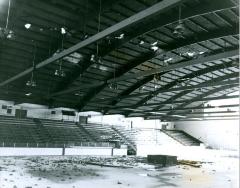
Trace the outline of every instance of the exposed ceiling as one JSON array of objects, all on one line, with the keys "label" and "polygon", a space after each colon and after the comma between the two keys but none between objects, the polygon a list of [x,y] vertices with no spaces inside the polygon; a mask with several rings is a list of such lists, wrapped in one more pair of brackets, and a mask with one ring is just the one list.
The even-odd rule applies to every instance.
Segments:
[{"label": "exposed ceiling", "polygon": [[66,107],[76,109],[80,111],[98,111],[108,114],[122,114],[129,117],[140,116],[150,119],[155,118],[161,118],[162,120],[177,119],[183,114],[196,114],[192,109],[202,110],[204,101],[238,97],[227,95],[238,90],[239,82],[239,6],[235,0],[183,0],[117,0],[113,1],[109,0],[33,0],[11,0],[9,5],[9,0],[0,0],[0,27],[7,30],[9,35],[0,35],[0,99],[13,101],[17,104],[22,103],[30,103],[47,105],[51,108],[58,107]]}]

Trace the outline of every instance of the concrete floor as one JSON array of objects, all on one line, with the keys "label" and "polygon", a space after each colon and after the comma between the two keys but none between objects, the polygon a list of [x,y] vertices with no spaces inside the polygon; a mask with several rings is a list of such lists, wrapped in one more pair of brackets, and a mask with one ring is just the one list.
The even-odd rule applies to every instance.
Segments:
[{"label": "concrete floor", "polygon": [[[155,169],[153,165],[144,164],[139,163],[132,168],[127,169],[107,167],[103,167],[92,165],[86,165],[80,162],[82,157],[63,157],[55,156],[48,157],[0,157],[0,188],[28,188],[32,187],[49,188],[80,188],[84,187],[91,188],[123,188],[127,187],[138,188],[157,188],[161,187],[170,188],[174,187],[185,188],[235,188],[239,187],[238,172],[238,158],[222,158],[214,163],[204,163],[201,168],[196,168],[184,165],[180,165],[172,167]],[[74,162],[70,161],[74,159]]]}]

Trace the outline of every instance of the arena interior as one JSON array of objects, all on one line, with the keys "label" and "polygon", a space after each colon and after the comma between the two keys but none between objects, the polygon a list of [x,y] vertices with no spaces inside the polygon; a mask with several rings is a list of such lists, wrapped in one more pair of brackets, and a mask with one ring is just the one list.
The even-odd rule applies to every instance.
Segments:
[{"label": "arena interior", "polygon": [[239,183],[239,0],[0,0],[0,188],[161,188],[239,188]]}]

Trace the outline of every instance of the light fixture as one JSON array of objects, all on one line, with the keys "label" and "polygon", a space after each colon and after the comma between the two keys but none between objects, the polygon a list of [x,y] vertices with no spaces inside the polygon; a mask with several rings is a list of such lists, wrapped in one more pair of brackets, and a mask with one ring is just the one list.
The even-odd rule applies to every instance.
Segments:
[{"label": "light fixture", "polygon": [[32,73],[31,80],[29,80],[26,82],[26,86],[32,87],[36,87],[37,85],[35,81],[33,79],[33,71]]},{"label": "light fixture", "polygon": [[24,25],[26,29],[30,29],[31,25],[30,23],[27,23]]},{"label": "light fixture", "polygon": [[183,33],[184,35],[185,28],[182,22],[180,20],[178,24],[174,29],[173,34],[174,36],[179,38],[183,38]]},{"label": "light fixture", "polygon": [[0,27],[0,38],[3,39],[14,39],[15,36],[13,31],[8,28],[9,18],[10,11],[11,5],[11,0],[9,0],[8,6],[8,10],[7,15],[6,24],[5,28]]},{"label": "light fixture", "polygon": [[95,57],[95,55],[93,53],[90,58],[91,63],[92,62],[96,62]]},{"label": "light fixture", "polygon": [[164,58],[164,63],[168,63],[172,61],[174,59],[172,58]]},{"label": "light fixture", "polygon": [[66,34],[66,30],[63,26],[61,29],[61,33],[62,35]]},{"label": "light fixture", "polygon": [[118,88],[118,87],[117,83],[113,82],[115,83],[110,83],[109,86],[109,88],[113,90],[117,90]]},{"label": "light fixture", "polygon": [[173,35],[178,38],[182,38],[185,36],[183,36],[185,29],[185,27],[182,21],[181,20],[181,6],[179,6],[179,18],[177,26],[175,27],[173,31]]},{"label": "light fixture", "polygon": [[150,50],[151,49],[154,51],[156,51],[160,48],[156,46],[151,46]]},{"label": "light fixture", "polygon": [[194,52],[186,52],[186,54],[187,56],[192,58],[192,56],[193,58],[195,54],[196,56],[196,53]]},{"label": "light fixture", "polygon": [[26,86],[31,87],[36,87],[37,85],[35,80],[34,79],[34,74],[36,66],[35,65],[36,54],[37,48],[36,44],[33,40],[32,42],[34,42],[34,48],[33,59],[32,64],[33,70],[32,71],[30,81],[29,79],[26,83]]},{"label": "light fixture", "polygon": [[139,45],[142,45],[146,42],[144,40],[140,40]]},{"label": "light fixture", "polygon": [[[63,59],[61,59],[57,62],[59,63],[59,68],[55,70],[54,75],[57,76],[61,77],[65,77],[66,75],[63,69],[62,68]],[[57,50],[60,51],[58,52],[63,51],[63,43],[64,35],[62,35],[61,50]]]},{"label": "light fixture", "polygon": [[125,34],[124,33],[120,34],[121,35],[114,37],[117,39],[123,39]]},{"label": "light fixture", "polygon": [[55,74],[55,76],[64,77],[67,75],[65,73],[62,69],[60,64],[60,68],[55,70],[54,76]]},{"label": "light fixture", "polygon": [[79,92],[78,92],[73,95],[77,96],[79,96],[83,95]]},{"label": "light fixture", "polygon": [[26,93],[25,95],[27,96],[31,96],[33,94],[31,93]]}]

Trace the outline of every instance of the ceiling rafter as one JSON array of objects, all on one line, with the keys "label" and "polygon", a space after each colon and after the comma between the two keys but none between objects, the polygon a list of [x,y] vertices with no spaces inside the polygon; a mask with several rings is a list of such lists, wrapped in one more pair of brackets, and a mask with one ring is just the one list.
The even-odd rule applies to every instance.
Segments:
[{"label": "ceiling rafter", "polygon": [[[192,99],[193,101],[189,101],[182,104],[177,107],[181,108],[187,106],[192,103],[193,103],[194,99],[195,100],[199,100],[200,99],[216,93],[220,91],[224,91],[224,90],[236,87],[239,87],[237,86],[228,85],[224,86],[221,87],[217,88],[216,88],[212,90],[208,91],[207,92],[200,95],[196,97],[195,97]],[[173,110],[172,112],[168,113],[170,114],[174,112]],[[224,78],[227,78],[228,74],[227,76]]]},{"label": "ceiling rafter", "polygon": [[[152,111],[158,110],[162,108],[165,104],[171,104],[180,102],[175,100],[185,95],[186,94],[191,92],[191,90],[186,90],[181,92],[176,95],[175,95],[163,102],[162,102],[153,109]],[[210,84],[214,82],[218,82],[224,80],[233,78],[237,78],[238,77],[238,73],[236,72],[231,74],[218,77],[213,79],[209,81],[203,82],[205,83],[200,83],[199,86],[203,86],[207,84]],[[148,104],[142,104],[144,103],[138,104],[139,103],[132,105],[133,108],[139,107],[144,105],[145,106],[149,106],[153,105],[152,103]],[[111,109],[126,108],[131,108],[131,106],[117,106],[116,107],[112,107]],[[230,87],[238,86],[236,85],[226,85],[224,86],[218,88]],[[128,113],[127,115],[129,115]]]},{"label": "ceiling rafter", "polygon": [[[148,76],[137,82],[135,86],[135,83],[132,87],[134,88],[134,90],[130,90],[131,92],[126,92],[129,91],[128,89],[121,94],[116,97],[112,98],[107,98],[103,100],[100,100],[100,102],[102,101],[111,100],[120,102],[123,99],[127,98],[143,96],[147,95],[151,96],[156,96],[158,93],[163,92],[168,90],[172,87],[176,86],[176,85],[185,81],[185,79],[191,79],[197,76],[204,75],[204,74],[218,70],[225,69],[223,68],[229,67],[227,68],[234,66],[233,61],[231,62],[227,62],[220,64],[219,64],[202,69],[199,70],[185,75],[174,81],[154,91],[149,92],[145,92],[137,94],[130,95],[130,93],[139,88],[145,84],[147,83],[146,80],[150,80],[148,82],[152,81],[153,77],[153,75]],[[162,74],[168,73],[170,72],[165,72]],[[143,100],[144,101],[143,103],[147,101]],[[141,82],[142,84],[142,85],[140,84]],[[137,86],[139,87],[136,87]]]},{"label": "ceiling rafter", "polygon": [[[225,52],[214,55],[212,55],[194,60],[184,61],[180,63],[174,64],[164,67],[160,68],[133,74],[125,76],[123,75],[138,65],[143,63],[144,62],[153,58],[157,55],[155,53],[153,57],[152,56],[152,52],[149,54],[143,56],[143,57],[136,59],[132,62],[128,62],[130,63],[126,67],[115,74],[116,78],[107,79],[104,84],[100,84],[102,85],[97,88],[97,90],[94,90],[94,95],[92,92],[92,88],[85,96],[82,101],[84,101],[85,102],[80,102],[80,105],[77,105],[77,108],[81,111],[87,103],[91,100],[109,84],[107,83],[117,82],[133,78],[137,78],[157,74],[175,69],[181,68],[192,65],[197,64],[199,64],[207,62],[214,61],[225,58],[229,57],[233,57],[238,55],[238,50],[234,50],[226,52]],[[186,43],[190,43],[191,45],[191,40],[186,40],[187,42],[179,43],[181,45],[186,45]]]},{"label": "ceiling rafter", "polygon": [[[209,40],[210,39],[220,38],[235,35],[239,33],[236,29],[222,28],[221,30],[217,30],[213,31],[207,35],[203,35],[202,33],[196,36],[191,37],[187,39],[178,41],[177,44],[173,43],[163,47],[162,49],[166,48],[164,49],[167,51],[159,52],[154,52],[150,51],[143,54],[130,62],[125,66],[123,66],[115,76],[117,78],[113,78],[113,76],[109,77],[105,82],[112,83],[110,82],[118,81],[117,77],[121,77],[122,76],[133,69],[134,68],[145,62],[150,60],[158,56],[167,52],[175,50],[179,48],[193,44],[198,43]],[[65,94],[73,91],[72,87],[71,89],[60,90],[62,91],[57,91],[51,94],[54,95]],[[88,64],[84,64],[81,68],[82,72],[85,68],[85,66],[88,66]],[[76,90],[81,89],[81,86],[77,87],[75,87]],[[67,83],[62,83],[63,86]],[[104,83],[99,83],[100,86]],[[73,76],[76,73],[72,73]]]},{"label": "ceiling rafter", "polygon": [[161,93],[162,90],[166,90],[171,88],[180,83],[184,82],[184,79],[191,79],[195,77],[200,76],[213,71],[223,69],[227,66],[231,66],[232,62],[226,62],[226,66],[223,62],[223,64],[215,65],[211,67],[209,67],[192,72],[183,76],[179,79],[172,82],[153,92],[146,97],[140,100],[136,105],[141,105],[147,102],[147,101],[152,99],[152,98],[160,93]]},{"label": "ceiling rafter", "polygon": [[[166,0],[158,3],[122,21],[86,39],[85,40],[78,43],[69,48],[62,51],[54,56],[48,58],[41,62],[36,65],[35,69],[37,69],[41,68],[62,58],[74,52],[95,42],[115,32],[130,26],[131,25],[144,19],[148,18],[152,16],[168,10],[174,7],[187,0],[170,0],[166,1]],[[32,72],[34,68],[29,68],[24,71],[0,83],[0,87],[1,87],[18,79]]]},{"label": "ceiling rafter", "polygon": [[[146,104],[139,106],[135,105],[131,105],[117,106],[113,107],[112,110],[124,109],[131,108],[145,107],[149,107],[163,105],[172,105],[172,102],[168,102],[164,101],[165,102],[151,103]],[[198,102],[214,100],[227,99],[231,99],[240,97],[237,95],[233,95],[235,96],[229,96],[213,97],[207,97],[203,99],[196,100],[193,102]],[[180,104],[182,103],[189,102],[189,100],[178,100],[174,102],[176,103],[174,104]],[[236,88],[236,85],[230,85],[233,87],[235,86]],[[100,111],[101,109],[102,108],[97,109]]]},{"label": "ceiling rafter", "polygon": [[[236,73],[229,74],[215,78],[212,79],[203,83],[197,84],[200,86],[213,83],[213,82],[217,82],[232,78],[237,78],[239,74],[239,73],[236,72]],[[176,99],[180,98],[185,95],[192,92],[191,90],[185,90],[173,96],[166,100],[166,102],[170,102],[174,103]],[[224,85],[226,86],[222,86],[216,89],[216,91],[221,91],[221,89],[222,87],[224,91],[224,88],[233,87],[235,87],[232,85]],[[156,106],[153,110],[153,111],[158,110],[164,107],[163,105],[159,106]],[[205,96],[204,94],[202,95],[198,95],[201,96]],[[211,90],[208,92],[211,93]],[[199,97],[202,98],[204,97]],[[182,107],[181,105],[180,107]],[[236,87],[236,84],[235,86]]]},{"label": "ceiling rafter", "polygon": [[[177,12],[173,12],[170,17],[163,19],[161,19],[157,18],[157,21],[152,21],[143,25],[141,22],[141,28],[143,29],[133,29],[134,32],[129,33],[128,31],[127,36],[122,40],[119,40],[114,42],[110,45],[105,46],[100,48],[99,57],[103,57],[107,55],[113,51],[117,49],[126,43],[130,41],[139,36],[141,36],[165,25],[171,23],[178,21],[178,14]],[[215,2],[215,0],[214,0],[210,2],[210,4],[206,7],[207,6],[203,3],[202,2],[199,6],[186,10],[184,10],[182,14],[182,20],[186,19],[189,17],[191,17],[204,14],[220,9],[224,8],[228,8],[232,6],[232,4],[226,1],[220,4]],[[80,75],[92,65],[92,64],[93,63],[88,60],[86,60],[82,63],[80,64],[83,66],[76,67],[69,75],[65,80],[64,79],[60,85],[56,87],[55,92],[58,92],[67,88],[77,79],[78,79]]]},{"label": "ceiling rafter", "polygon": [[[23,0],[13,0],[13,6],[11,10],[10,28],[17,36],[11,39],[1,37],[0,42],[6,43],[0,47],[0,88],[3,82],[17,75],[21,70],[25,74],[1,87],[0,99],[13,101],[17,103],[33,103],[45,105],[50,108],[65,107],[83,111],[92,110],[108,114],[117,113],[152,117],[154,108],[160,105],[167,105],[163,108],[155,111],[177,114],[190,112],[190,107],[199,105],[208,100],[212,100],[236,98],[237,96],[228,96],[227,92],[236,92],[238,81],[236,77],[223,81],[208,83],[209,80],[233,74],[239,71],[238,66],[239,54],[237,50],[239,48],[238,7],[229,0],[225,0],[220,4],[217,0],[207,1],[173,0],[153,1],[146,3],[135,0],[134,2],[116,0],[120,3],[109,11],[94,11],[104,7],[100,0],[96,0],[85,6],[86,2],[50,2],[46,0],[38,0],[34,3]],[[31,45],[33,39],[38,45],[36,62],[40,62],[46,58],[58,55],[52,48],[54,44],[58,50],[60,45],[54,42],[50,46],[50,30],[57,35],[52,36],[52,41],[62,38],[62,26],[67,34],[63,44],[66,50],[81,43],[80,50],[65,56],[56,61],[41,65],[34,72],[34,81],[38,86],[31,86],[27,83],[30,76],[26,71],[31,66],[32,58]],[[140,10],[146,11],[150,7],[158,2],[172,3],[175,4],[149,17],[130,23],[106,36],[98,34],[112,28],[126,20]],[[174,112],[175,108],[204,93],[225,86],[233,87],[204,98],[196,99],[195,103],[180,108]],[[183,34],[177,37],[174,32],[179,24],[178,15],[183,23]],[[180,78],[203,69],[202,75],[192,75],[194,78]],[[186,95],[171,101],[166,101],[180,93],[190,91]],[[113,6],[117,1],[105,0],[105,6]],[[0,22],[4,25],[6,13],[2,11]],[[63,70],[64,75],[55,74],[56,70]],[[179,4],[183,10],[181,16],[178,11]],[[90,55],[95,55],[97,59],[90,61]],[[171,88],[162,88],[176,82]],[[26,23],[31,23],[30,28],[25,27]],[[90,9],[94,14],[87,15]],[[140,106],[135,106],[139,102],[143,102]],[[96,44],[100,49],[96,51]],[[78,67],[82,73],[78,74]],[[86,40],[92,37],[93,41]],[[20,2],[21,7],[16,6]],[[91,18],[95,14],[95,19]],[[147,99],[144,103],[142,99]]]},{"label": "ceiling rafter", "polygon": [[[207,121],[212,120],[221,120],[228,119],[226,120],[232,119],[230,120],[235,119],[239,119],[239,115],[221,115],[211,116],[207,116],[203,117],[202,115],[200,116],[190,117],[182,118],[170,116],[166,117],[162,120],[164,122],[169,121],[173,122],[174,121],[198,121],[209,120]],[[153,117],[149,117],[148,120],[158,119],[162,118],[159,116],[151,116]],[[213,119],[210,118],[215,118]],[[219,119],[216,119],[217,118]]]},{"label": "ceiling rafter", "polygon": [[160,68],[154,69],[147,71],[139,71],[139,73],[124,75],[120,77],[113,79],[112,79],[108,82],[114,82],[112,81],[118,82],[126,80],[135,78],[139,78],[147,76],[156,74],[167,71],[178,69],[190,66],[211,62],[219,60],[226,58],[237,58],[239,55],[238,49],[235,48],[235,49],[229,51],[225,51],[221,53],[220,54],[218,50],[218,53],[211,55],[204,57],[186,61],[183,61],[179,63],[171,64],[171,65]]},{"label": "ceiling rafter", "polygon": [[[122,99],[135,98],[135,97],[146,96],[155,96],[159,94],[160,93],[166,93],[178,91],[189,90],[194,90],[202,88],[209,88],[217,86],[229,85],[233,84],[238,84],[238,79],[233,80],[225,81],[214,82],[210,84],[205,84],[205,83],[197,85],[185,86],[174,88],[174,85],[172,88],[166,89],[161,89],[158,93],[157,91],[156,95],[154,91],[133,94],[131,95],[125,95],[121,97],[117,98],[117,97],[110,98],[98,99],[98,102],[101,103],[108,102],[106,101],[118,102]],[[180,81],[177,83],[181,83],[185,81],[184,80]],[[112,107],[113,106],[116,105],[111,103]]]},{"label": "ceiling rafter", "polygon": [[[180,108],[175,108],[174,107],[174,111],[184,111],[201,110],[210,109],[214,109],[219,108],[217,109],[226,108],[239,107],[239,104],[231,104],[233,105],[228,105],[212,106],[205,106],[203,107],[202,105],[190,107]],[[152,110],[148,110],[134,109],[130,109],[130,108],[127,110],[135,111],[135,115],[137,113],[150,113],[150,111],[153,115],[155,112],[156,116],[159,112],[165,113],[163,112],[171,112],[173,109],[169,108],[170,109],[166,109],[158,110],[153,112]],[[108,115],[113,115],[118,113],[108,113]],[[118,109],[121,111],[125,111],[124,109],[122,110]]]}]

